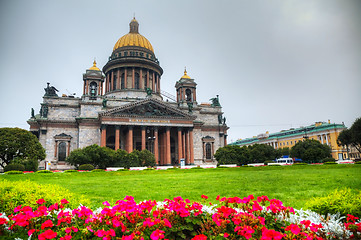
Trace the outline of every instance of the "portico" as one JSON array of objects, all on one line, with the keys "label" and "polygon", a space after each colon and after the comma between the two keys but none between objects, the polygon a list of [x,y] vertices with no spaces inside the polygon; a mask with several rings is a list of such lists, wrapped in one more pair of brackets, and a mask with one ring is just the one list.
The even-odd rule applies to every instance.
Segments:
[{"label": "portico", "polygon": [[101,125],[100,140],[101,138],[101,146],[105,146],[115,150],[122,149],[129,153],[135,150],[141,150],[146,149],[152,152],[155,156],[156,161],[158,165],[172,165],[180,163],[180,159],[185,159],[186,165],[194,164],[193,139],[193,116],[171,107],[156,99],[151,98],[141,101],[136,104],[129,104],[106,112],[100,113]]}]

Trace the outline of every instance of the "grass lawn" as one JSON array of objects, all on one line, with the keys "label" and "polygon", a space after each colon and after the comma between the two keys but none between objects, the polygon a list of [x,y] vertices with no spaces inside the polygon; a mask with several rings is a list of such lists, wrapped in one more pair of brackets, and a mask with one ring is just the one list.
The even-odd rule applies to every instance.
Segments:
[{"label": "grass lawn", "polygon": [[68,189],[72,192],[85,195],[93,202],[93,207],[100,206],[103,201],[109,201],[112,205],[117,199],[122,199],[127,195],[131,195],[138,201],[151,199],[162,200],[179,196],[193,200],[199,200],[202,193],[213,199],[218,195],[230,197],[236,196],[243,197],[253,194],[255,196],[266,195],[271,198],[280,199],[284,204],[300,209],[310,198],[324,196],[337,189],[348,188],[355,190],[361,190],[361,165],[305,165],[307,166],[261,167],[251,167],[229,168],[181,170],[135,171],[109,172],[54,173],[50,174],[41,174],[35,173],[19,175],[1,175],[0,178],[12,181],[23,180],[30,180],[42,184],[56,184]]}]

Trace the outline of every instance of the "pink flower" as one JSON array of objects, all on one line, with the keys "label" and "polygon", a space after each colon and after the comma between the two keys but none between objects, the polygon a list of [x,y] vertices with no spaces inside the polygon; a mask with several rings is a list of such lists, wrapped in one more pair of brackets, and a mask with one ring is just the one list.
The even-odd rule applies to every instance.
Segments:
[{"label": "pink flower", "polygon": [[172,228],[172,226],[170,222],[165,218],[164,221],[165,226],[170,227],[168,228]]},{"label": "pink flower", "polygon": [[224,237],[227,238],[229,237],[229,235],[226,231],[226,233],[224,233]]},{"label": "pink flower", "polygon": [[40,205],[41,205],[45,203],[46,201],[43,199],[39,199],[35,202]]},{"label": "pink flower", "polygon": [[164,234],[165,232],[161,230],[158,229],[154,231],[153,232],[150,237],[152,240],[156,240],[165,238],[164,237]]},{"label": "pink flower", "polygon": [[50,228],[54,226],[52,221],[51,220],[47,220],[41,225],[41,229],[46,229],[44,228],[50,227]]},{"label": "pink flower", "polygon": [[293,234],[298,235],[296,234],[300,233],[301,229],[297,226],[299,225],[293,224],[290,225],[285,228],[285,231],[291,231]]},{"label": "pink flower", "polygon": [[108,201],[104,201],[102,204],[105,206],[110,206],[110,203]]},{"label": "pink flower", "polygon": [[62,206],[63,205],[70,203],[65,199],[62,199],[61,202]]},{"label": "pink flower", "polygon": [[28,231],[28,236],[31,236],[35,231],[35,229],[32,229]]}]

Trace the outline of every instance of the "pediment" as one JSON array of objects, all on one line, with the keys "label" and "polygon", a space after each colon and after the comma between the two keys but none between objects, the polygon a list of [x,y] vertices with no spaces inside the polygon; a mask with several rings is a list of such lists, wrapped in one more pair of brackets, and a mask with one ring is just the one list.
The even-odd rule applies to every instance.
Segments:
[{"label": "pediment", "polygon": [[124,117],[132,117],[153,118],[165,118],[188,119],[195,119],[195,116],[184,112],[166,103],[152,98],[149,98],[144,100],[124,105],[120,107],[112,109],[108,111],[101,113],[100,116]]}]

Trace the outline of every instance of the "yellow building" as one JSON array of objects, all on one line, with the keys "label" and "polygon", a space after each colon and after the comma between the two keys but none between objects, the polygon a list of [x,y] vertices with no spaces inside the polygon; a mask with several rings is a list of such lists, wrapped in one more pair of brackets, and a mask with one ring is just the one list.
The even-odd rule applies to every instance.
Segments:
[{"label": "yellow building", "polygon": [[254,137],[240,140],[230,144],[233,145],[246,146],[256,144],[266,144],[271,146],[276,149],[288,147],[290,148],[294,146],[297,142],[302,141],[305,139],[312,139],[317,140],[323,144],[326,144],[331,147],[332,153],[332,157],[338,160],[346,159],[348,157],[346,149],[337,145],[337,138],[340,132],[347,128],[342,124],[330,123],[330,121],[326,122],[317,122],[314,124],[309,126],[297,128],[292,128],[288,130],[283,130],[279,132],[273,133],[267,132]]}]

